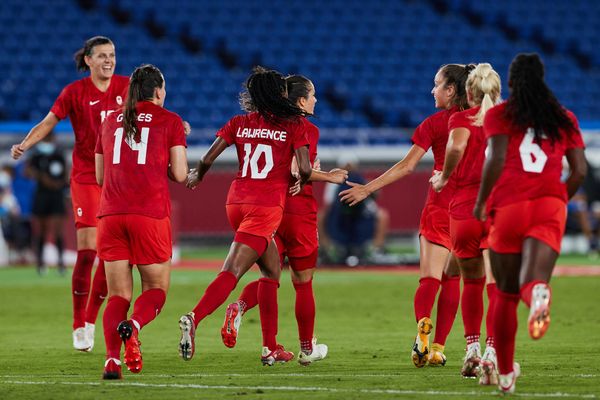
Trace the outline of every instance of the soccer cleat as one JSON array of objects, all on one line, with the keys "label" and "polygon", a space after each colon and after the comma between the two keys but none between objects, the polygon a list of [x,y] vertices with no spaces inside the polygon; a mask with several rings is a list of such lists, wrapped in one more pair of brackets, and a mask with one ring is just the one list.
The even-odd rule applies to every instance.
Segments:
[{"label": "soccer cleat", "polygon": [[433,325],[431,321],[427,316],[419,320],[417,328],[418,329],[417,333],[411,354],[414,365],[418,368],[422,368],[427,362],[429,351],[429,336],[433,328]]},{"label": "soccer cleat", "polygon": [[500,390],[503,394],[513,394],[515,391],[516,381],[520,374],[520,366],[516,361],[513,365],[513,371],[508,374],[503,375],[499,375],[499,382],[498,386]]},{"label": "soccer cleat", "polygon": [[124,361],[129,371],[133,373],[137,373],[141,372],[143,364],[142,359],[142,354],[140,349],[141,343],[138,337],[139,333],[131,321],[123,321],[119,324],[117,329],[125,347]]},{"label": "soccer cleat", "polygon": [[272,351],[267,347],[263,347],[262,350],[261,361],[264,366],[272,366],[275,362],[282,363],[288,362],[294,358],[294,353],[285,350],[283,346],[277,343],[276,349]]},{"label": "soccer cleat", "polygon": [[437,343],[433,343],[431,347],[430,353],[428,357],[428,364],[431,366],[445,366],[447,360],[444,354],[444,348],[446,347]]},{"label": "soccer cleat", "polygon": [[92,351],[93,347],[94,347],[95,331],[95,324],[93,324],[86,322],[85,325],[85,332],[90,348],[86,351]]},{"label": "soccer cleat", "polygon": [[191,360],[195,352],[195,331],[196,329],[194,321],[194,312],[189,313],[184,315],[180,318],[179,323],[181,334],[179,345],[179,353],[182,359],[186,361]]},{"label": "soccer cleat", "polygon": [[91,350],[90,344],[87,337],[85,327],[81,327],[74,330],[72,334],[73,340],[73,346],[76,350],[83,351],[87,352]]},{"label": "soccer cleat", "polygon": [[317,344],[317,339],[313,337],[312,342],[312,353],[307,353],[301,350],[299,352],[298,361],[301,365],[306,366],[310,365],[312,362],[319,361],[325,358],[328,352],[328,346],[324,344]]},{"label": "soccer cleat", "polygon": [[479,375],[479,385],[498,385],[497,361],[496,352],[494,348],[490,346],[487,346],[485,351],[481,360]]},{"label": "soccer cleat", "polygon": [[238,334],[241,323],[242,317],[242,313],[240,305],[237,301],[233,303],[229,304],[226,310],[226,314],[222,329],[221,330],[222,341],[226,347],[233,348],[236,344]]},{"label": "soccer cleat", "polygon": [[542,338],[548,329],[550,322],[550,310],[551,292],[549,286],[543,283],[535,285],[532,290],[532,296],[530,312],[528,322],[529,333],[532,339],[536,340]]},{"label": "soccer cleat", "polygon": [[481,357],[480,344],[476,342],[468,345],[462,369],[461,370],[461,376],[468,378],[475,378],[478,374],[480,369]]},{"label": "soccer cleat", "polygon": [[114,358],[110,358],[106,360],[103,373],[103,379],[108,380],[122,379],[121,365],[120,361]]}]

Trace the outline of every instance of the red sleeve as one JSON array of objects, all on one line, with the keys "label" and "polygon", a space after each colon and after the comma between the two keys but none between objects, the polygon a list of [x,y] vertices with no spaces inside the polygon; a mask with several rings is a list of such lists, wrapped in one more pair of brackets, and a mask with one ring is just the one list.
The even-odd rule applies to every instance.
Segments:
[{"label": "red sleeve", "polygon": [[450,118],[448,122],[448,131],[459,128],[465,128],[470,129],[472,125],[472,123],[463,112],[459,113],[454,113]]},{"label": "red sleeve", "polygon": [[95,153],[99,154],[103,154],[102,141],[102,133],[105,128],[104,127],[109,124],[103,123],[98,131],[98,136],[97,134],[95,149]]},{"label": "red sleeve", "polygon": [[69,114],[72,108],[72,87],[73,86],[69,85],[63,89],[54,103],[50,111],[57,116],[61,120],[66,118]]},{"label": "red sleeve", "polygon": [[432,141],[431,134],[432,130],[430,118],[427,118],[416,128],[411,140],[416,145],[422,148],[423,150],[428,151],[432,145]]},{"label": "red sleeve", "polygon": [[237,120],[238,116],[231,118],[222,128],[221,127],[215,136],[220,137],[229,145],[233,144],[235,141],[235,133],[238,126]]},{"label": "red sleeve", "polygon": [[292,142],[294,150],[305,146],[309,146],[309,142],[308,138],[309,128],[308,124],[304,123],[294,123],[293,126],[295,128],[293,132],[293,142]]},{"label": "red sleeve", "polygon": [[510,133],[503,122],[502,115],[504,108],[505,107],[497,106],[490,109],[486,114],[484,118],[483,130],[485,135],[486,139],[492,136],[501,135],[509,135]]},{"label": "red sleeve", "polygon": [[567,140],[566,149],[585,148],[585,146],[580,130],[577,118],[572,112],[568,111],[568,115],[573,125],[573,129],[570,129],[567,133]]},{"label": "red sleeve", "polygon": [[172,127],[169,133],[169,148],[176,146],[182,146],[187,147],[185,132],[182,120],[180,117],[175,117],[173,121]]}]

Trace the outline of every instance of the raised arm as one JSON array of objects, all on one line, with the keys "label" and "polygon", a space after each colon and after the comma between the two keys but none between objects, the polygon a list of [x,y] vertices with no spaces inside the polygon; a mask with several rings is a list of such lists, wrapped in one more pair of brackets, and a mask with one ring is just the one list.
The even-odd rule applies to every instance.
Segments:
[{"label": "raised arm", "polygon": [[504,167],[509,138],[507,135],[495,135],[488,139],[489,154],[484,163],[480,188],[473,213],[476,218],[483,221],[486,219],[485,210],[485,204],[494,186],[501,174]]},{"label": "raised arm", "polygon": [[418,163],[426,152],[424,149],[417,145],[413,145],[409,150],[407,154],[404,158],[378,177],[364,185],[351,182],[345,182],[352,187],[339,193],[340,200],[352,206],[357,204],[374,192],[412,173]]},{"label": "raised arm", "polygon": [[60,120],[53,112],[49,112],[44,119],[32,128],[20,144],[13,145],[11,149],[11,155],[14,160],[19,159],[24,153],[27,150],[47,136],[54,128]]},{"label": "raised arm", "polygon": [[445,159],[443,169],[441,173],[435,172],[430,181],[434,190],[437,192],[441,191],[448,181],[454,170],[461,160],[466,149],[470,135],[470,131],[466,128],[457,128],[451,130],[449,136],[446,148]]},{"label": "raised arm", "polygon": [[190,171],[187,177],[187,187],[192,189],[196,187],[206,173],[211,167],[213,163],[216,159],[228,146],[227,142],[221,137],[217,137],[205,155],[200,159],[196,168],[191,170]]}]

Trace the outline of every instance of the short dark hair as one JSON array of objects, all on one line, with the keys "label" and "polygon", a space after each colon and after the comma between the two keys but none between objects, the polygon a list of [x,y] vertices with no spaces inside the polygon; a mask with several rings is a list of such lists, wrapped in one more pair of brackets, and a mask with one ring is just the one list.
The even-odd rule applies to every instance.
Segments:
[{"label": "short dark hair", "polygon": [[96,46],[106,44],[114,44],[108,37],[100,36],[96,36],[86,40],[83,47],[78,50],[74,55],[75,64],[78,71],[84,72],[89,70],[89,66],[85,62],[85,56],[90,56],[93,52],[93,48]]}]

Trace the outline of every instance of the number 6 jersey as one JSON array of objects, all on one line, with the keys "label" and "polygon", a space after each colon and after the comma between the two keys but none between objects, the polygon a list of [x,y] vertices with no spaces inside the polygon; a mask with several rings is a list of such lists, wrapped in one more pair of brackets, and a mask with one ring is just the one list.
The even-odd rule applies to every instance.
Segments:
[{"label": "number 6 jersey", "polygon": [[267,120],[258,113],[254,112],[244,115],[238,115],[229,120],[226,125],[217,132],[217,136],[222,138],[229,145],[235,144],[239,163],[239,170],[237,176],[230,186],[226,204],[251,204],[263,206],[279,206],[283,208],[290,181],[291,163],[295,149],[310,145],[305,135],[307,121],[303,118],[298,118],[291,120],[281,120],[277,123]]},{"label": "number 6 jersey", "polygon": [[167,174],[170,157],[170,149],[175,146],[187,146],[182,119],[176,114],[147,101],[137,103],[137,119],[138,137],[132,141],[127,141],[123,126],[123,112],[116,112],[110,115],[102,126],[96,145],[96,153],[104,155],[104,180],[98,217],[117,214],[137,214],[160,219],[170,215],[170,200]]},{"label": "number 6 jersey", "polygon": [[549,139],[542,139],[540,144],[535,141],[532,127],[525,130],[517,127],[505,117],[505,102],[487,111],[484,122],[484,131],[486,138],[497,135],[509,135],[509,140],[504,168],[500,177],[495,185],[488,202],[488,208],[499,207],[518,202],[544,197],[557,197],[567,202],[566,186],[561,180],[561,174],[563,166],[562,161],[567,150],[577,148],[584,148],[583,142],[576,117],[569,110],[567,112],[574,128],[567,130],[560,130],[561,138],[553,144]]}]

